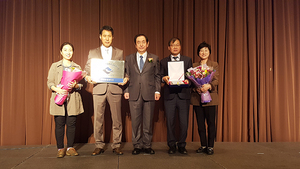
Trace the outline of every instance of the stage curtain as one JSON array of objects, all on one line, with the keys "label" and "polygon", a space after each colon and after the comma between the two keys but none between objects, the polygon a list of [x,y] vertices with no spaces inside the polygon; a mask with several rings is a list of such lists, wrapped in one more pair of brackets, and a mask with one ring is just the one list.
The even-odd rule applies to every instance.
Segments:
[{"label": "stage curtain", "polygon": [[[50,91],[46,86],[48,71],[52,63],[62,59],[59,52],[60,45],[67,40],[75,46],[73,60],[84,68],[89,50],[100,46],[99,31],[102,26],[109,25],[114,28],[114,35],[113,46],[124,50],[124,60],[127,55],[136,52],[133,41],[134,36],[140,32],[148,36],[150,44],[148,52],[156,54],[162,59],[170,55],[166,45],[171,37],[179,37],[182,41],[182,54],[191,57],[194,62],[200,62],[196,52],[198,44],[204,41],[212,45],[211,59],[218,62],[220,73],[218,91],[220,103],[216,113],[216,141],[229,142],[293,142],[300,141],[299,88],[300,78],[298,74],[300,62],[300,21],[300,1],[295,0],[141,0],[11,0],[0,0],[0,7],[0,114],[0,145],[38,145],[55,144],[54,125],[53,117],[49,113]],[[85,143],[93,143],[93,102],[90,85],[84,83],[85,89],[81,91],[85,112],[77,117],[76,142]],[[161,100],[156,102],[153,130],[153,142],[167,142],[166,121],[162,96]],[[128,100],[122,99],[123,142],[131,142],[131,121]],[[188,141],[199,141],[196,119],[191,106],[189,118]],[[110,111],[107,105],[105,117],[105,142],[112,142],[112,136]]]}]

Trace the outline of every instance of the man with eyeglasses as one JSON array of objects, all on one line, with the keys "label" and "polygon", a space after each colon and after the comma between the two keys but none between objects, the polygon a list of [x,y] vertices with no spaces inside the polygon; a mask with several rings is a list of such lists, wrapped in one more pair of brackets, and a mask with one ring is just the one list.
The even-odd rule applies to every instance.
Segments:
[{"label": "man with eyeglasses", "polygon": [[[190,103],[190,99],[191,95],[189,87],[191,83],[187,79],[183,81],[189,85],[184,87],[179,86],[175,87],[174,86],[170,87],[169,81],[170,77],[168,75],[168,62],[184,61],[184,74],[188,68],[192,67],[192,60],[190,57],[184,56],[180,54],[181,48],[181,39],[174,37],[169,40],[168,45],[168,49],[171,53],[169,56],[161,60],[160,67],[160,71],[163,83],[164,83],[164,101],[165,111],[167,122],[167,141],[169,148],[168,153],[173,155],[176,151],[177,146],[179,153],[183,154],[187,154],[186,145],[186,141],[188,125],[189,111]],[[180,132],[178,140],[175,134],[176,112],[176,108],[178,111],[178,116],[180,127]]]}]

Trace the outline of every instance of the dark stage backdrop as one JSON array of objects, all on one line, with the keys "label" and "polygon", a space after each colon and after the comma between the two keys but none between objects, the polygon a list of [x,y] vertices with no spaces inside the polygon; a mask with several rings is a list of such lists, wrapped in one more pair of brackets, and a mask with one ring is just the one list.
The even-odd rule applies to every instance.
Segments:
[{"label": "dark stage backdrop", "polygon": [[[84,68],[89,50],[100,46],[99,29],[104,25],[111,25],[115,31],[113,46],[124,50],[124,57],[136,51],[133,42],[133,37],[140,32],[148,36],[150,43],[148,51],[157,55],[162,59],[168,57],[167,42],[173,36],[179,37],[182,41],[182,53],[192,58],[194,63],[199,61],[196,51],[197,47],[204,40],[212,45],[211,59],[218,62],[220,66],[219,97],[220,103],[217,114],[217,130],[216,141],[233,142],[277,142],[288,141],[293,142],[300,141],[299,88],[300,80],[299,72],[300,62],[299,57],[300,51],[300,0],[99,0],[0,0],[0,102],[0,145],[26,145],[55,144],[54,127],[53,117],[49,115],[49,106],[50,92],[46,84],[48,71],[52,63],[60,60],[59,49],[60,45],[66,41],[73,43],[75,47],[73,60]],[[85,113],[78,116],[76,138],[76,142],[86,142],[93,143],[93,115],[92,96],[88,85],[86,90],[81,91],[84,103]],[[154,132],[153,142],[165,142],[167,138],[163,100],[156,102],[154,120]],[[131,142],[131,122],[128,101],[122,100],[123,142]],[[191,109],[187,141],[199,141],[195,117]],[[106,143],[111,141],[111,120],[107,109],[105,120]]]}]

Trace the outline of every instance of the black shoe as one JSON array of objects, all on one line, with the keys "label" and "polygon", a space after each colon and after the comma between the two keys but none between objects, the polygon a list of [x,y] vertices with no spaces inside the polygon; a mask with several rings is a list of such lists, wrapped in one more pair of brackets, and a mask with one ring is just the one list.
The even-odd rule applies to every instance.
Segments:
[{"label": "black shoe", "polygon": [[144,152],[147,154],[155,154],[155,151],[151,148],[147,148],[143,150],[145,151]]},{"label": "black shoe", "polygon": [[134,150],[132,152],[133,155],[136,155],[141,153],[141,149],[137,148],[134,148]]},{"label": "black shoe", "polygon": [[170,147],[168,151],[169,154],[173,154],[176,153],[176,147],[174,146],[175,147]]},{"label": "black shoe", "polygon": [[187,154],[187,149],[186,151],[185,147],[178,147],[178,152],[180,152],[182,154]]},{"label": "black shoe", "polygon": [[205,147],[201,147],[195,151],[197,152],[195,153],[207,153],[207,148]]},{"label": "black shoe", "polygon": [[214,154],[214,149],[212,147],[208,147],[207,150],[207,154],[210,155]]}]

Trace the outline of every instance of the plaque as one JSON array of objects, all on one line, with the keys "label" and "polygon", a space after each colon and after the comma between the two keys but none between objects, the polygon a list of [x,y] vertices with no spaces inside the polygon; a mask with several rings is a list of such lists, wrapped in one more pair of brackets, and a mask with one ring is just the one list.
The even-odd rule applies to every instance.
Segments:
[{"label": "plaque", "polygon": [[124,61],[118,60],[106,60],[94,58],[92,58],[91,61],[91,76],[92,80],[98,83],[121,83],[123,82],[124,74]]}]

